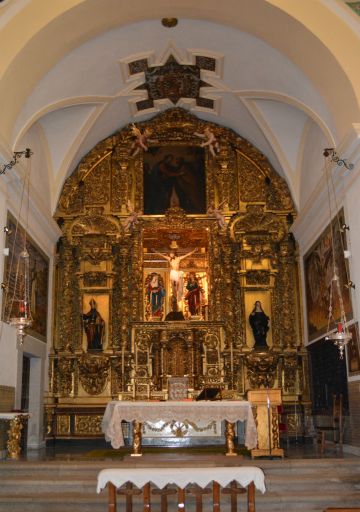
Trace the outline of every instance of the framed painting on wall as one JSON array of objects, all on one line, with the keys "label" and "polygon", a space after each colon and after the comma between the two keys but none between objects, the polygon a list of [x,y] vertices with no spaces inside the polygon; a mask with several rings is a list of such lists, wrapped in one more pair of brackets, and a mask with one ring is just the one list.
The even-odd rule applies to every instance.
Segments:
[{"label": "framed painting on wall", "polygon": [[203,148],[196,146],[172,146],[150,147],[148,151],[143,154],[144,192],[144,214],[163,214],[169,207],[181,207],[186,213],[206,213],[205,165],[205,153]]},{"label": "framed painting on wall", "polygon": [[352,337],[348,343],[346,348],[347,354],[348,370],[349,376],[360,375],[360,358],[359,341],[359,337],[358,333],[359,333],[358,323],[357,322],[349,326],[349,331],[352,335]]},{"label": "framed painting on wall", "polygon": [[8,289],[4,295],[6,299],[3,304],[2,313],[2,317],[3,321],[8,322],[11,316],[15,314],[13,310],[14,306],[13,298],[15,286],[17,281],[16,276],[17,264],[20,254],[24,248],[25,234],[26,236],[26,248],[29,254],[30,296],[30,308],[33,321],[31,328],[26,330],[29,334],[43,341],[46,341],[48,308],[48,291],[49,259],[29,236],[20,224],[16,227],[17,222],[9,211],[7,217],[7,226],[9,230],[6,241],[10,253],[5,257],[4,274],[3,282],[7,284]]},{"label": "framed painting on wall", "polygon": [[335,291],[333,260],[333,247],[335,254],[335,263],[337,267],[346,318],[349,320],[352,318],[352,312],[351,299],[349,289],[344,286],[348,281],[348,276],[344,254],[344,249],[346,249],[346,238],[344,233],[340,231],[340,227],[345,223],[342,209],[336,218],[332,221],[333,229],[333,244],[331,233],[330,224],[325,230],[304,257],[304,265],[306,297],[308,336],[310,341],[317,339],[326,333],[328,329],[328,322],[330,299],[332,294],[332,318],[330,330],[334,327],[334,323],[340,319],[340,307],[338,295]]}]

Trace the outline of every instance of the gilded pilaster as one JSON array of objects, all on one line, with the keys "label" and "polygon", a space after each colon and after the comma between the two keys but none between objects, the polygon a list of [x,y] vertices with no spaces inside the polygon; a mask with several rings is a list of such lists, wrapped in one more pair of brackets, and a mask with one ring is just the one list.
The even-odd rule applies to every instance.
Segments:
[{"label": "gilded pilaster", "polygon": [[62,260],[58,267],[59,279],[58,278],[59,287],[57,295],[58,299],[56,312],[57,320],[56,324],[58,337],[57,338],[55,348],[59,350],[63,350],[69,345],[75,349],[79,347],[79,327],[80,321],[78,284],[76,275],[78,271],[78,261],[77,250],[68,241],[64,236],[58,245],[59,249],[59,258]]}]

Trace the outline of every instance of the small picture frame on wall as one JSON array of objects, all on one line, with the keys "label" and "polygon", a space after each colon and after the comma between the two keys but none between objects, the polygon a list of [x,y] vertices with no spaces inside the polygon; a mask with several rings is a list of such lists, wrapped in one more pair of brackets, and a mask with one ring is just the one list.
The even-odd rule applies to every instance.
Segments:
[{"label": "small picture frame on wall", "polygon": [[360,375],[360,359],[359,336],[359,329],[357,322],[349,326],[349,332],[353,335],[347,345],[346,349],[347,353],[348,371],[349,376]]}]

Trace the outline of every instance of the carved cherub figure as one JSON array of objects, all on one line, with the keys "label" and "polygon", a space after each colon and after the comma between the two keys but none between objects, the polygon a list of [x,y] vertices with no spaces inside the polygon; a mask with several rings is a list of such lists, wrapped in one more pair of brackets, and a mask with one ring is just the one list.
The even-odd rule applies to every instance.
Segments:
[{"label": "carved cherub figure", "polygon": [[134,225],[138,223],[138,218],[140,214],[140,212],[135,211],[135,209],[132,204],[130,200],[128,200],[128,210],[129,214],[128,216],[122,223],[123,226],[125,231],[129,231]]},{"label": "carved cherub figure", "polygon": [[199,133],[195,132],[195,135],[203,139],[207,139],[205,141],[201,143],[201,147],[205,147],[208,146],[211,153],[214,158],[218,152],[219,154],[220,147],[215,135],[212,130],[208,127],[205,127],[204,132],[205,133]]},{"label": "carved cherub figure", "polygon": [[135,137],[135,139],[132,144],[131,149],[131,156],[135,156],[141,151],[148,151],[148,142],[159,142],[155,139],[151,139],[152,130],[149,128],[145,128],[143,132],[133,123],[132,126],[132,132]]},{"label": "carved cherub figure", "polygon": [[225,218],[221,210],[221,207],[225,204],[225,200],[216,208],[212,205],[208,208],[207,213],[208,215],[215,218],[217,221],[220,228],[221,229],[225,229],[226,227],[226,223]]}]

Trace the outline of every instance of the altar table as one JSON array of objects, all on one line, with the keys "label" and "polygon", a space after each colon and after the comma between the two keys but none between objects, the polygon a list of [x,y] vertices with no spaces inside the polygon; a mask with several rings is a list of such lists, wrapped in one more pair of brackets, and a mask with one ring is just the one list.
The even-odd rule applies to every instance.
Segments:
[{"label": "altar table", "polygon": [[[221,494],[230,494],[231,500],[231,512],[235,512],[237,508],[237,495],[247,490],[248,512],[255,512],[255,488],[264,493],[265,487],[264,473],[259,467],[191,467],[171,468],[167,467],[139,468],[124,468],[104,469],[98,475],[97,489],[98,493],[107,486],[109,490],[108,512],[116,512],[116,494],[124,494],[126,498],[126,510],[132,510],[132,496],[140,493],[132,488],[133,483],[138,489],[143,488],[144,510],[151,510],[150,495],[151,497],[150,483],[154,484],[159,490],[153,489],[152,494],[161,494],[161,510],[167,511],[167,495],[178,493],[178,510],[185,510],[186,506],[185,499],[185,487],[192,483],[196,485],[187,492],[196,495],[196,512],[203,510],[202,503],[202,494],[207,494],[204,490],[212,481],[213,507],[213,512],[220,512],[220,485],[223,489]],[[168,484],[177,485],[178,491],[167,488]],[[118,489],[126,484],[126,488]],[[238,489],[237,482],[242,487]],[[229,484],[230,488],[224,489]]]},{"label": "altar table", "polygon": [[218,421],[226,420],[226,455],[236,455],[233,442],[234,432],[234,423],[238,421],[246,421],[245,432],[245,445],[250,450],[257,446],[257,431],[250,403],[246,401],[212,401],[178,402],[174,401],[160,402],[154,402],[136,401],[132,402],[118,401],[112,401],[107,405],[102,422],[102,429],[106,440],[111,442],[112,447],[116,449],[124,445],[121,421],[133,422],[133,455],[141,455],[141,428],[143,422],[174,421],[182,422],[186,421],[196,422],[213,420]]}]

